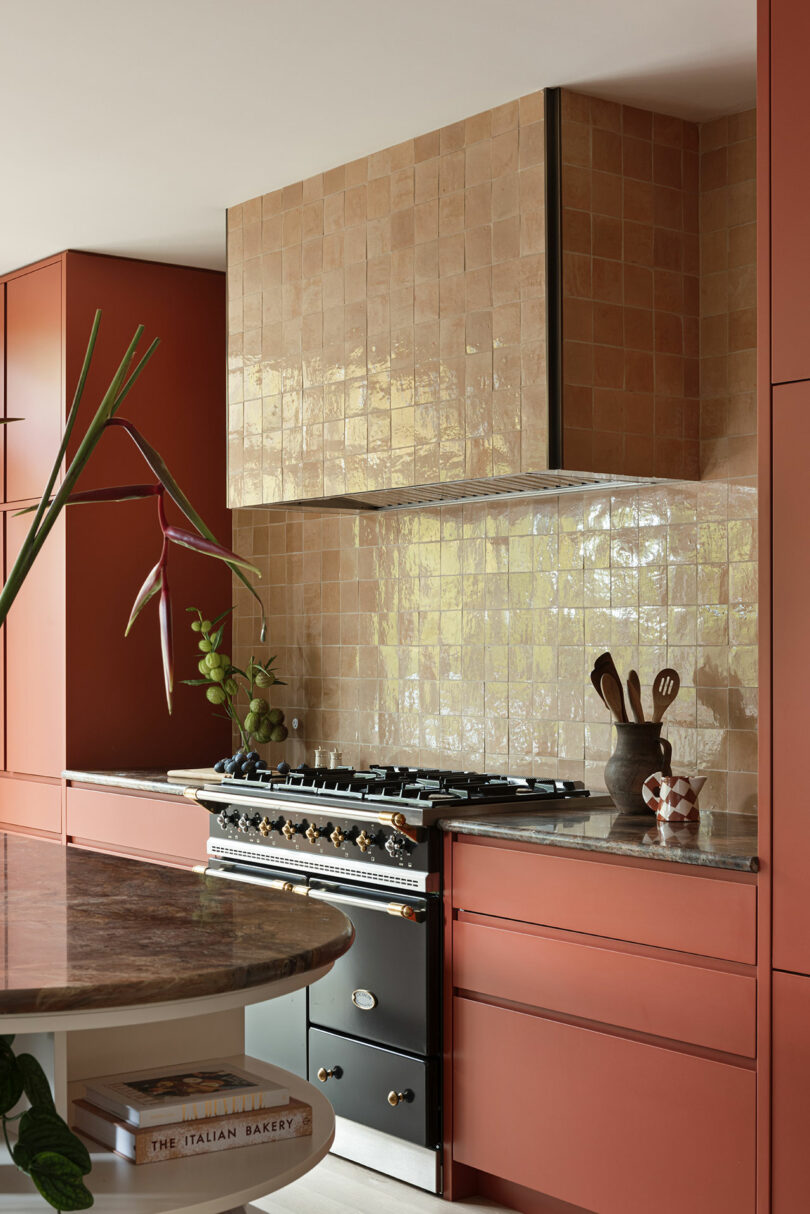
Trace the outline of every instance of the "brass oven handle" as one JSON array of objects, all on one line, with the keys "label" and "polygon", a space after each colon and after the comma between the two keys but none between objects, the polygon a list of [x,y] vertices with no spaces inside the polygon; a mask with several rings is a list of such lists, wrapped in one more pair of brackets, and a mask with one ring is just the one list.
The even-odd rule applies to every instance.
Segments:
[{"label": "brass oven handle", "polygon": [[317,1072],[317,1077],[320,1082],[325,1083],[331,1078],[340,1079],[342,1075],[342,1069],[340,1066],[328,1068],[321,1067]]},{"label": "brass oven handle", "polygon": [[396,1107],[403,1102],[410,1103],[414,1100],[414,1094],[410,1089],[406,1089],[403,1093],[393,1090],[388,1093],[387,1100],[388,1104],[392,1107]]},{"label": "brass oven handle", "polygon": [[244,875],[224,869],[200,868],[204,875],[242,881],[270,889],[274,889],[339,905],[355,906],[365,909],[381,912],[401,918],[413,923],[421,923],[424,912],[405,903],[376,901],[362,897],[314,888],[302,883],[298,884],[283,880]]}]

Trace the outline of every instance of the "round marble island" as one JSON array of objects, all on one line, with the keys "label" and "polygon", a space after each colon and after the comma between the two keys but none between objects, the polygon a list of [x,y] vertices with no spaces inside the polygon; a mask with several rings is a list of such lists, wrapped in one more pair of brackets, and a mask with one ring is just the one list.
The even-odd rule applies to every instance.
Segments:
[{"label": "round marble island", "polygon": [[[57,1106],[68,1121],[70,1101],[82,1095],[84,1081],[106,1074],[226,1056],[244,1065],[244,1007],[306,986],[325,974],[351,944],[354,930],[345,915],[327,904],[240,883],[216,880],[182,870],[62,846],[49,841],[0,833],[0,1032],[17,1034],[16,1048],[36,1053],[52,1080]],[[138,1167],[88,1141],[94,1167],[87,1180],[98,1214],[221,1214],[281,1187],[306,1172],[329,1152],[335,1120],[326,1099],[302,1078],[250,1059],[245,1064],[288,1086],[292,1096],[313,1106],[313,1136]],[[49,1209],[28,1179],[2,1154],[0,1158],[0,1214],[32,1214]]]}]

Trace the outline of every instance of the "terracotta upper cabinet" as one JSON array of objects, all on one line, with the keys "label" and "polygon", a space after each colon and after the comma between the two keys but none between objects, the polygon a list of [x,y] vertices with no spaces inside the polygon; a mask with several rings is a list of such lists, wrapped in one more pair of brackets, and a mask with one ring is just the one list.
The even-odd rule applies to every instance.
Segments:
[{"label": "terracotta upper cabinet", "polygon": [[25,419],[10,426],[7,436],[6,500],[13,502],[41,496],[60,443],[62,415],[62,264],[55,262],[11,279],[6,286],[6,414]]},{"label": "terracotta upper cabinet", "polygon": [[771,0],[771,94],[770,98],[772,277],[772,381],[776,383],[810,378],[810,344],[807,339],[808,317],[810,313],[810,227],[807,220],[807,188],[810,183],[807,148],[810,143],[810,90],[808,86],[807,48],[810,43],[810,8],[804,0]]}]

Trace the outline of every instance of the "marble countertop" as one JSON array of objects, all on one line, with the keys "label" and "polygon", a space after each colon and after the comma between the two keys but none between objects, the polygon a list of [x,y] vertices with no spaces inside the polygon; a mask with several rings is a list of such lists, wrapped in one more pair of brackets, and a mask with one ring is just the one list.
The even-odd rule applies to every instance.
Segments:
[{"label": "marble countertop", "polygon": [[328,904],[181,870],[97,853],[29,837],[0,832],[0,1013],[9,1014],[114,1008],[192,998],[248,989],[329,965],[346,951],[354,937],[351,923],[343,913]]},{"label": "marble countertop", "polygon": [[169,780],[164,770],[134,770],[84,771],[68,769],[62,772],[62,776],[71,782],[121,788],[164,795],[183,795],[184,788],[194,782],[177,783]]},{"label": "marble countertop", "polygon": [[756,815],[703,812],[699,823],[661,824],[651,815],[625,815],[613,809],[596,808],[589,810],[577,808],[552,811],[541,810],[444,820],[440,824],[443,831],[552,847],[559,847],[757,873],[757,819]]}]

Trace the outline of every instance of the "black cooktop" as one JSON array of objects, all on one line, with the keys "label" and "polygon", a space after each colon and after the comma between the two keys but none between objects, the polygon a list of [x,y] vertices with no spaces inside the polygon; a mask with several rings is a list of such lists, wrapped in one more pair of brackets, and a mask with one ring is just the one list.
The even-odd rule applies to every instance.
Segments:
[{"label": "black cooktop", "polygon": [[336,798],[370,802],[380,806],[441,807],[455,808],[460,805],[522,804],[563,799],[589,797],[589,792],[580,782],[538,777],[515,777],[466,771],[375,764],[362,771],[349,767],[329,768],[304,765],[284,773],[261,770],[248,779],[226,777],[222,783],[223,790],[256,792],[260,790],[292,800],[309,801],[313,798]]}]

